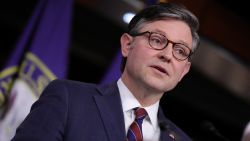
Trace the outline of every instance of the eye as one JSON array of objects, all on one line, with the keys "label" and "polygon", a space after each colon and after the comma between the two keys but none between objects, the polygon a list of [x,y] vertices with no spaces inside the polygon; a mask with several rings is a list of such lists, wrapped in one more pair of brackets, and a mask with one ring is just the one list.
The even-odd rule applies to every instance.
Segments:
[{"label": "eye", "polygon": [[181,44],[175,44],[174,49],[173,47],[175,54],[177,54],[183,56],[188,56],[190,51],[189,50],[188,48]]},{"label": "eye", "polygon": [[161,48],[165,46],[166,40],[166,39],[161,36],[157,34],[151,34],[150,39],[150,41],[151,45],[152,45],[157,48]]}]

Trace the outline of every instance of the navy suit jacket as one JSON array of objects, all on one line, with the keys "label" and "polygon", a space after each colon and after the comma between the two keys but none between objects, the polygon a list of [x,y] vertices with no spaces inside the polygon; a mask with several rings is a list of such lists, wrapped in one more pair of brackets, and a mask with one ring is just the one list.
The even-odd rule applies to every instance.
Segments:
[{"label": "navy suit jacket", "polygon": [[[106,85],[98,85],[66,80],[55,80],[48,85],[39,98],[33,105],[29,114],[18,128],[16,134],[12,140],[13,141],[125,141],[126,137],[125,127],[120,96],[116,82]],[[163,115],[163,111],[159,110],[158,115],[159,123],[162,128],[160,140],[163,141],[190,141],[190,138]],[[171,138],[174,136],[175,139]]]}]

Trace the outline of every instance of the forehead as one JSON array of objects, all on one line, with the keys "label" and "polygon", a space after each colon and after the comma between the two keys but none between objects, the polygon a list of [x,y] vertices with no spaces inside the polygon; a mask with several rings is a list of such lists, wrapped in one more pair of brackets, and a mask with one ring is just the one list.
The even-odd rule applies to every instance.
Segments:
[{"label": "forehead", "polygon": [[187,45],[191,47],[192,45],[192,36],[190,27],[184,22],[183,21],[175,20],[159,20],[161,21],[148,22],[141,25],[140,31],[148,31],[160,33],[164,35],[170,40],[177,42],[183,42],[187,44]]}]

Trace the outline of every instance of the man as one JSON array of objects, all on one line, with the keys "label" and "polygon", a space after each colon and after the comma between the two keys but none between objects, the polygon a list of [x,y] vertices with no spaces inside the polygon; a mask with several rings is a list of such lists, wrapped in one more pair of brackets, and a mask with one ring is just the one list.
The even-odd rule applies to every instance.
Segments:
[{"label": "man", "polygon": [[123,58],[122,67],[122,77],[116,82],[105,85],[98,85],[65,80],[55,80],[45,89],[38,101],[34,103],[30,113],[17,130],[16,136],[11,141],[126,141],[137,141],[170,141],[174,140],[181,141],[187,141],[191,140],[187,135],[164,116],[159,106],[159,101],[164,93],[174,88],[181,80],[189,70],[191,65],[190,58],[192,54],[197,47],[199,42],[199,37],[197,33],[199,24],[197,18],[189,11],[183,7],[172,3],[150,6],[138,13],[131,21],[128,27],[128,32],[123,34],[120,39]]}]

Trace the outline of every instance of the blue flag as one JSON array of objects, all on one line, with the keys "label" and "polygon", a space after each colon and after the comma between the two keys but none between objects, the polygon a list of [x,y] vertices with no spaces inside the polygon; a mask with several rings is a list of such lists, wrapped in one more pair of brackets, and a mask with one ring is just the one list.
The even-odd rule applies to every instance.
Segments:
[{"label": "blue flag", "polygon": [[121,75],[120,66],[122,59],[122,55],[120,51],[119,54],[118,52],[114,59],[114,63],[113,61],[110,67],[103,78],[102,77],[101,84],[103,84],[108,83],[113,81],[119,79],[120,75]]},{"label": "blue flag", "polygon": [[0,141],[9,141],[14,136],[16,128],[23,120],[29,112],[31,106],[37,99],[48,83],[56,78],[65,78],[67,74],[67,69],[68,51],[70,43],[73,1],[71,0],[39,0],[32,16],[28,22],[15,48],[3,69],[0,72],[0,111],[1,116],[0,125]]}]

